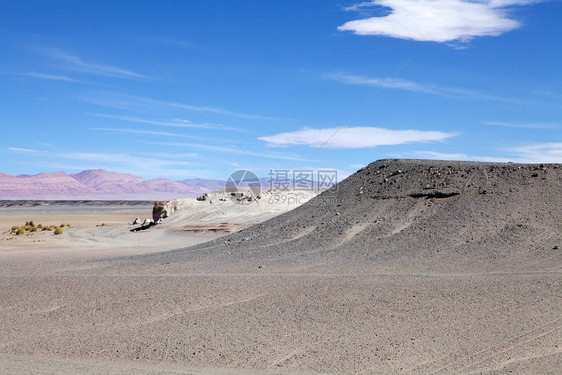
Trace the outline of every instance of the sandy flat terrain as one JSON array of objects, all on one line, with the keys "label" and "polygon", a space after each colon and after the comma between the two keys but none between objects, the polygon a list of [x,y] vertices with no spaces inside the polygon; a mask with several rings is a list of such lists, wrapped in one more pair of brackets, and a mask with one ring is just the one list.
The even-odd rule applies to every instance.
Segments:
[{"label": "sandy flat terrain", "polygon": [[[145,218],[151,218],[152,204],[129,206],[113,206],[105,204],[97,206],[85,206],[81,205],[71,206],[11,207],[0,208],[0,257],[7,259],[14,255],[18,260],[25,255],[38,254],[47,257],[54,257],[67,254],[71,257],[93,258],[164,251],[186,246],[186,240],[190,244],[200,243],[216,237],[203,234],[187,236],[179,230],[167,229],[131,233],[129,230],[139,226],[131,223],[136,217]],[[64,234],[56,237],[52,231],[28,233],[24,236],[15,236],[9,233],[10,228],[15,225],[22,225],[31,220],[36,224],[51,225],[59,225],[63,223],[70,223],[72,228],[64,228]],[[108,226],[101,227],[104,222]]]},{"label": "sandy flat terrain", "polygon": [[[164,251],[177,227],[162,225],[162,247],[153,245],[158,228],[143,234],[142,241],[108,232],[108,238],[115,238],[115,251],[90,249],[96,256],[73,256],[73,252],[60,250],[54,258],[48,250],[13,249],[16,240],[4,241],[0,250],[0,371],[12,373],[157,373],[229,374],[233,373],[310,374],[402,373],[407,374],[494,373],[556,374],[561,367],[562,169],[557,165],[529,165],[387,160],[372,164],[338,185],[294,210],[254,226],[205,242],[188,238],[178,250]],[[73,242],[70,232],[59,240]]]}]

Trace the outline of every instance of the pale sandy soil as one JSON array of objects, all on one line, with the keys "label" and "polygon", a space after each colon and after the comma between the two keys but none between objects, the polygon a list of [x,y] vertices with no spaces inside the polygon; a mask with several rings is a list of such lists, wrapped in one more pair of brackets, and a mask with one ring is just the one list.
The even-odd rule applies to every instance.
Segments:
[{"label": "pale sandy soil", "polygon": [[[216,232],[185,232],[178,223],[147,231],[128,234],[126,220],[142,214],[117,213],[114,228],[80,228],[78,217],[73,240],[72,229],[42,250],[29,238],[0,242],[0,373],[219,374],[558,374],[562,364],[561,338],[562,316],[562,167],[530,165],[386,160],[375,163],[297,209],[254,226],[215,239]],[[210,241],[189,246],[205,239],[194,235],[206,235]],[[79,240],[84,242],[74,248],[67,246]],[[81,219],[94,224],[97,218]]]},{"label": "pale sandy soil", "polygon": [[[13,256],[20,258],[25,255],[40,254],[46,257],[64,256],[88,258],[119,256],[164,251],[204,242],[218,236],[207,233],[200,233],[187,236],[182,230],[159,227],[151,231],[129,232],[139,225],[131,225],[136,216],[143,219],[152,217],[152,205],[129,207],[96,206],[92,207],[79,206],[71,207],[66,206],[54,207],[22,207],[0,208],[0,257],[7,259]],[[52,231],[28,233],[23,236],[16,236],[8,232],[13,225],[22,225],[31,220],[36,224],[51,225],[59,225],[63,223],[71,223],[71,228],[64,228],[64,235],[55,236]],[[104,223],[109,226],[98,226]]]}]

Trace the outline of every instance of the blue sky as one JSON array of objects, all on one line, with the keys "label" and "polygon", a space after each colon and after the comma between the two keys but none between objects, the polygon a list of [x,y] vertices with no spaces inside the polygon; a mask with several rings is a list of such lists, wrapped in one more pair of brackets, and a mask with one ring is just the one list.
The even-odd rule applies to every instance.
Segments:
[{"label": "blue sky", "polygon": [[[562,2],[522,0],[462,1],[379,0],[375,1],[200,1],[134,2],[19,1],[0,4],[0,80],[1,84],[0,121],[3,136],[0,141],[3,174],[30,174],[63,170],[72,173],[85,169],[101,168],[143,176],[179,179],[195,177],[224,179],[235,169],[247,168],[264,177],[269,169],[338,169],[342,177],[377,159],[390,157],[530,162],[562,162],[562,29],[560,21]],[[206,109],[206,114],[173,80]]]}]

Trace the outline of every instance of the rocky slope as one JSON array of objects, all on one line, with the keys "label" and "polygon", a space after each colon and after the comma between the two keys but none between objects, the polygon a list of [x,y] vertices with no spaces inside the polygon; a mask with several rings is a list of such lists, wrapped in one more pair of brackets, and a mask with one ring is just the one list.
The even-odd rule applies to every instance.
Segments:
[{"label": "rocky slope", "polygon": [[[534,269],[557,270],[560,265],[551,261],[562,253],[552,248],[562,246],[562,168],[556,164],[529,165],[407,160],[382,160],[369,165],[341,183],[292,211],[244,231],[232,235],[228,240],[230,252],[240,250],[242,258],[262,258],[281,268],[291,266],[296,259],[323,260],[323,265],[340,272],[352,260],[360,260],[377,272],[435,272],[458,273],[483,272],[509,272]],[[200,247],[212,249],[216,249],[211,244]],[[181,260],[181,251],[174,255]]]}]

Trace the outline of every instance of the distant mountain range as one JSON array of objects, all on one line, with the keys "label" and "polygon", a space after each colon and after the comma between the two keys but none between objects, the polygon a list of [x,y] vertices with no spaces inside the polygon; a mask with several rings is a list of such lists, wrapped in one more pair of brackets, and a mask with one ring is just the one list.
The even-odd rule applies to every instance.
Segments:
[{"label": "distant mountain range", "polygon": [[[131,174],[112,172],[102,169],[87,170],[74,174],[68,174],[64,172],[44,173],[33,175],[22,175],[14,176],[0,173],[0,200],[94,200],[165,200],[198,196],[208,192],[224,189],[227,181],[206,179],[188,179],[177,181],[162,178],[146,179]],[[282,186],[291,187],[292,180],[272,180],[267,177],[258,179],[263,189],[276,188]],[[304,184],[310,186],[318,186],[318,182]],[[237,186],[248,186],[248,182],[242,182]]]},{"label": "distant mountain range", "polygon": [[44,173],[33,175],[22,175],[14,176],[0,173],[0,199],[105,199],[140,200],[165,200],[169,199],[191,197],[203,194],[210,191],[224,189],[225,181],[200,179],[190,179],[179,181],[174,181],[162,178],[146,179],[130,174],[112,172],[101,169],[87,170],[74,174],[68,174],[64,172]]}]

